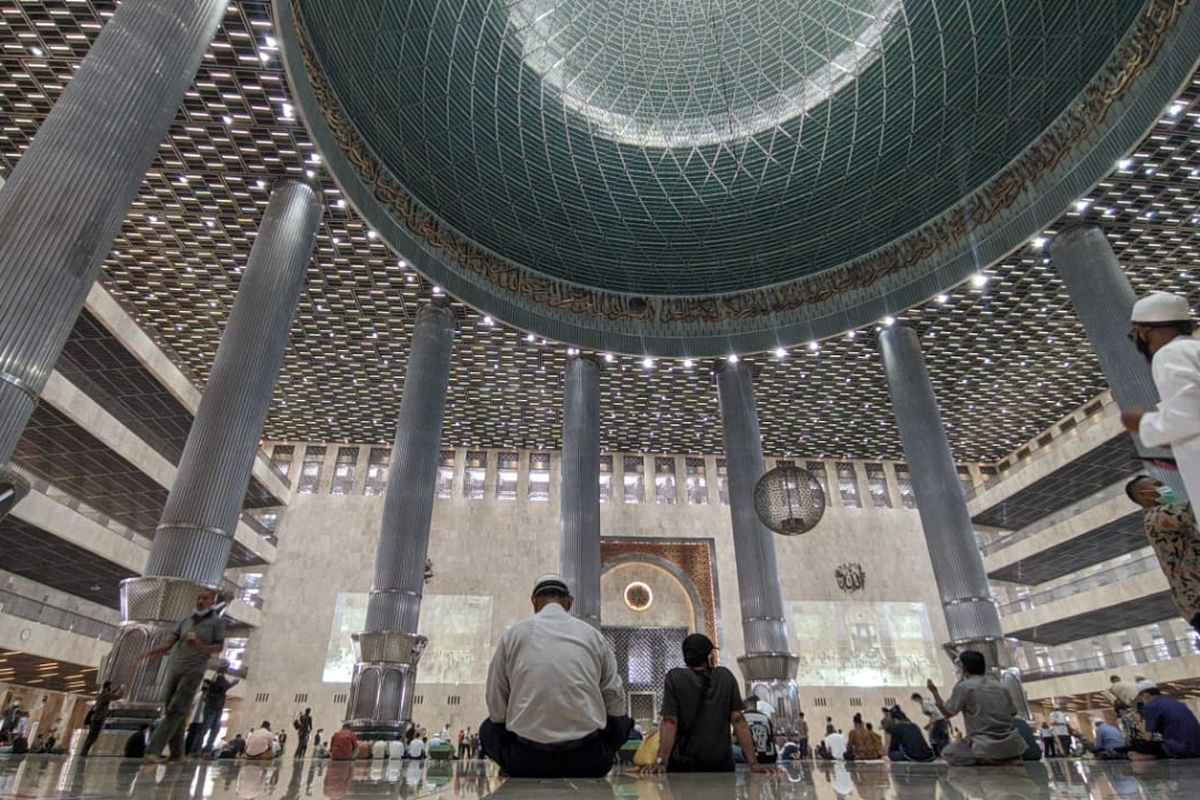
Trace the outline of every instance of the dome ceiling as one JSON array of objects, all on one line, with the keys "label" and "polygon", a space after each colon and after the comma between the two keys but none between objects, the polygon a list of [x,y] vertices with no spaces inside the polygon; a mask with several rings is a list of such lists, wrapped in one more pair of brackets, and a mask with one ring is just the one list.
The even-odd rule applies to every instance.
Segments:
[{"label": "dome ceiling", "polygon": [[583,0],[277,0],[276,10],[294,94],[331,171],[355,206],[392,246],[450,293],[509,323],[567,343],[639,354],[700,356],[768,349],[835,333],[918,303],[1010,251],[1092,185],[1143,133],[1195,64],[1194,7],[1170,0],[615,0],[599,3]]}]

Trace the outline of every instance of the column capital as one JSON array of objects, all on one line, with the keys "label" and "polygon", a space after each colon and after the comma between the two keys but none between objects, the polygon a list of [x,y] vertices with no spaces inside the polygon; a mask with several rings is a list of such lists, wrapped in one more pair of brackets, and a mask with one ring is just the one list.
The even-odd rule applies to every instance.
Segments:
[{"label": "column capital", "polygon": [[443,296],[434,296],[428,304],[423,306],[416,313],[416,323],[429,322],[439,323],[445,327],[454,328],[458,325],[448,297]]}]

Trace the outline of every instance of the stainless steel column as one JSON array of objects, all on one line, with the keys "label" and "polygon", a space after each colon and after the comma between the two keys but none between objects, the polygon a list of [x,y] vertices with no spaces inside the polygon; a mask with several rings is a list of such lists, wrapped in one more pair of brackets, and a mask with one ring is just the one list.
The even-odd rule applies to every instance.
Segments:
[{"label": "stainless steel column", "polygon": [[107,665],[106,679],[126,685],[125,715],[143,715],[158,703],[161,693],[160,658],[138,663],[136,656],[162,639],[170,625],[190,613],[198,587],[220,588],[262,432],[286,349],[290,328],[312,254],[323,208],[317,194],[306,184],[289,181],[277,185],[270,197],[176,473],[151,549],[144,576],[121,582],[122,624]]},{"label": "stainless steel column", "polygon": [[[1103,231],[1092,225],[1076,225],[1063,230],[1052,242],[1049,249],[1053,263],[1068,292],[1077,316],[1082,323],[1117,405],[1125,411],[1138,407],[1153,408],[1160,399],[1152,377],[1150,364],[1137,351],[1127,337],[1130,327],[1129,320],[1136,295]],[[1186,497],[1186,489],[1178,471],[1150,468],[1157,478],[1171,485],[1181,497]],[[1145,456],[1170,455],[1143,446],[1138,438],[1133,437],[1139,453]]]},{"label": "stainless steel column", "polygon": [[799,659],[790,650],[772,535],[756,516],[753,500],[754,488],[764,472],[761,438],[754,399],[751,365],[744,361],[733,363],[721,360],[715,367],[722,420],[732,526],[745,652],[738,660],[750,690],[770,700],[776,709],[779,719],[791,723],[799,711],[799,692],[795,680]]},{"label": "stainless steel column", "polygon": [[0,192],[0,426],[0,464],[8,462],[113,241],[227,7],[227,0],[124,0],[106,24]]},{"label": "stainless steel column", "polygon": [[598,628],[601,624],[600,579],[601,568],[599,467],[600,453],[600,400],[599,395],[600,365],[593,357],[575,356],[568,360],[565,375],[561,492],[560,555],[561,572],[574,596],[572,614]]},{"label": "stainless steel column", "polygon": [[417,634],[436,484],[436,477],[455,326],[454,314],[441,300],[419,312],[412,339],[389,470],[380,535],[364,632],[354,635],[357,660],[348,701],[347,719],[364,738],[401,738],[410,721],[417,664],[427,640]]},{"label": "stainless steel column", "polygon": [[1001,677],[1009,684],[1020,709],[1026,710],[1023,691],[1010,685],[1017,674],[1002,672],[1012,667],[1011,642],[1005,638],[948,441],[915,329],[899,322],[882,330],[879,343],[893,406],[949,634],[948,650],[974,649],[983,652],[991,669],[1001,670]]}]

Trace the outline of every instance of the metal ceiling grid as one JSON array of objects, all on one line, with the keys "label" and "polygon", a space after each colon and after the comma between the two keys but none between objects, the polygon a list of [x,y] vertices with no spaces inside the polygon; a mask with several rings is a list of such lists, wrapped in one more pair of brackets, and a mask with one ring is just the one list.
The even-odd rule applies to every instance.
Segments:
[{"label": "metal ceiling grid", "polygon": [[[233,4],[106,264],[107,282],[149,330],[203,382],[208,370],[273,178],[312,176],[329,203],[265,435],[274,441],[391,442],[414,313],[436,290],[396,257],[349,208],[326,175],[291,105],[264,1]],[[1039,240],[980,273],[979,277],[903,314],[923,332],[929,366],[958,461],[995,461],[1104,389],[1094,358]],[[902,456],[870,328],[762,357],[756,395],[767,454],[894,459]],[[1200,174],[1198,86],[1193,82],[1131,157],[1060,222],[1087,219],[1104,225],[1137,288],[1181,288],[1199,300],[1190,270],[1196,269],[1197,223],[1191,198]],[[503,326],[456,303],[460,323],[446,412],[446,446],[557,449],[561,430],[561,377],[568,348]],[[115,3],[96,0],[28,3],[0,0],[0,150],[5,171],[16,161]],[[716,397],[706,364],[617,357],[603,372],[604,450],[619,452],[721,453]]]},{"label": "metal ceiling grid", "polygon": [[0,568],[74,596],[87,599],[115,609],[119,607],[119,582],[127,578],[135,577],[139,574],[129,570],[90,551],[67,542],[36,526],[29,524],[10,515],[0,522]]},{"label": "metal ceiling grid", "polygon": [[1056,620],[1045,624],[1008,632],[1007,636],[1023,641],[1046,645],[1059,645],[1129,629],[1178,617],[1180,613],[1168,590],[1132,600],[1121,601],[1106,607],[1090,609],[1086,612]]}]

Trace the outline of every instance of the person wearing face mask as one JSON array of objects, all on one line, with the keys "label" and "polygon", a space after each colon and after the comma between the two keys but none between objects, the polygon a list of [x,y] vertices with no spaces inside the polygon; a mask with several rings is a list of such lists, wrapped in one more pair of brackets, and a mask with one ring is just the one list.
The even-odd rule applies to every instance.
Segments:
[{"label": "person wearing face mask", "polygon": [[1186,298],[1170,293],[1154,292],[1136,302],[1132,309],[1130,338],[1140,354],[1151,362],[1153,379],[1161,399],[1155,411],[1138,408],[1123,411],[1121,419],[1125,428],[1139,437],[1146,447],[1170,449],[1189,497],[1200,497],[1200,340],[1193,338],[1194,325]]},{"label": "person wearing face mask", "polygon": [[1142,508],[1146,535],[1155,552],[1171,589],[1172,597],[1183,617],[1200,633],[1200,535],[1197,531],[1197,523],[1190,505],[1180,503],[1172,488],[1151,477],[1142,475],[1135,478],[1126,485],[1126,494]]}]

